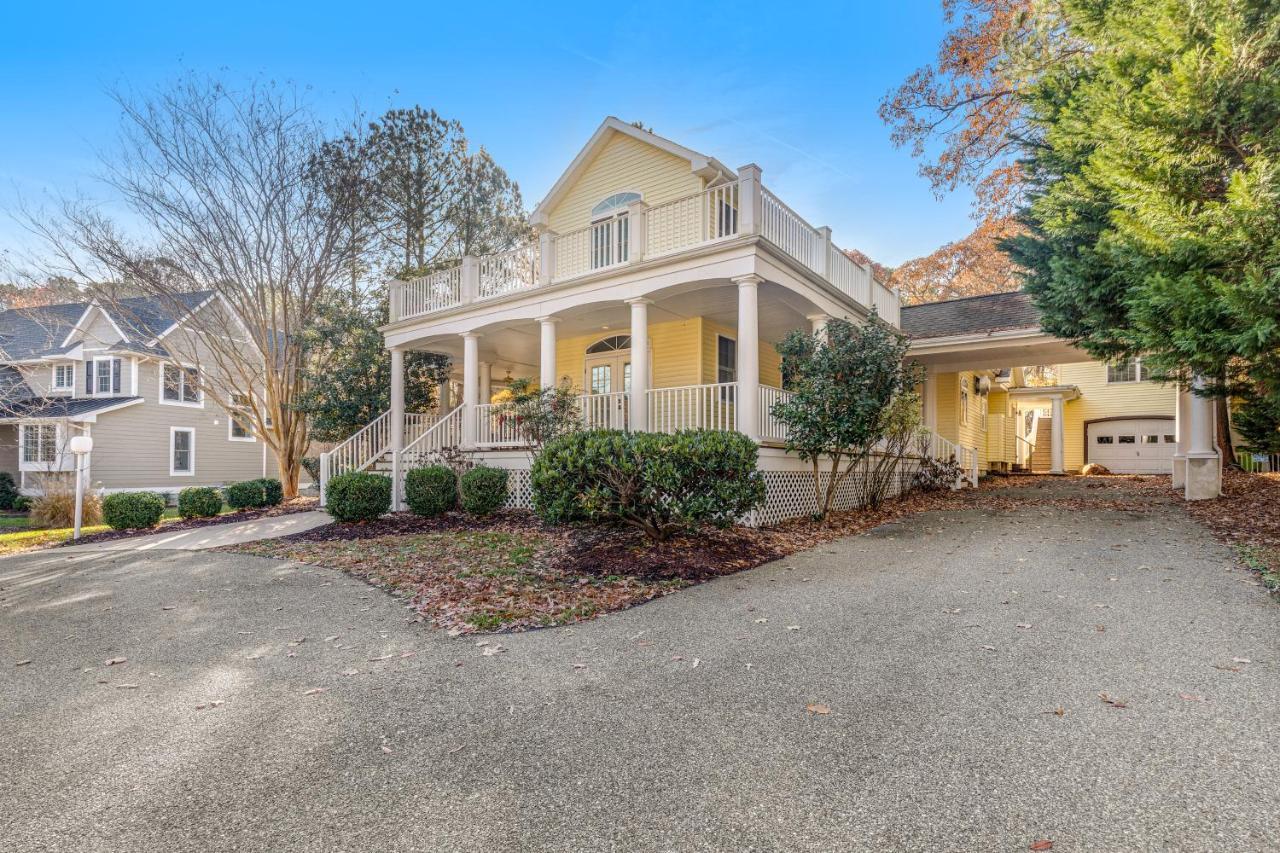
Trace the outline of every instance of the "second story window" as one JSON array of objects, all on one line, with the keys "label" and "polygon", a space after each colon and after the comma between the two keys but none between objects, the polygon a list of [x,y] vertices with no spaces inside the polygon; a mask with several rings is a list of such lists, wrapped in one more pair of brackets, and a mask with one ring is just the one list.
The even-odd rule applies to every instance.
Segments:
[{"label": "second story window", "polygon": [[162,395],[162,402],[196,405],[201,402],[198,380],[199,376],[197,369],[184,367],[174,364],[165,364],[163,368]]},{"label": "second story window", "polygon": [[1144,376],[1140,359],[1134,358],[1107,365],[1107,383],[1113,383],[1138,382],[1143,381]]},{"label": "second story window", "polygon": [[70,364],[54,365],[51,389],[55,391],[69,391],[73,389],[75,380],[74,375],[74,366]]},{"label": "second story window", "polygon": [[91,395],[108,396],[121,393],[121,371],[122,363],[120,358],[102,357],[86,362],[86,392]]},{"label": "second story window", "polygon": [[629,232],[628,207],[631,203],[641,200],[641,194],[634,192],[620,192],[609,196],[593,207],[591,213],[590,268],[597,269],[627,262],[629,256]]}]

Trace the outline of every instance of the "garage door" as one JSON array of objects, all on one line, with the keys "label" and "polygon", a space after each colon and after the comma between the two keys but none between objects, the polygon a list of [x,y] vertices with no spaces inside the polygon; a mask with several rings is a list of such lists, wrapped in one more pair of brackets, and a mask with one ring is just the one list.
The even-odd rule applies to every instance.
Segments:
[{"label": "garage door", "polygon": [[1088,461],[1103,465],[1115,473],[1170,473],[1175,446],[1174,423],[1173,419],[1125,419],[1089,424],[1087,428]]}]

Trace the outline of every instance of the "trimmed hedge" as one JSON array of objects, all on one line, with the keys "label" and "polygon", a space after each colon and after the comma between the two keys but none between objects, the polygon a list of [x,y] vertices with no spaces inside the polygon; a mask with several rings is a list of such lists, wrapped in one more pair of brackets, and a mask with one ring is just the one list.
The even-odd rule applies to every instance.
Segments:
[{"label": "trimmed hedge", "polygon": [[484,516],[491,514],[505,505],[508,498],[508,478],[509,474],[508,470],[484,466],[478,466],[463,474],[460,481],[460,504],[463,510],[470,514]]},{"label": "trimmed hedge", "polygon": [[260,508],[278,505],[283,499],[283,489],[280,481],[272,478],[260,478],[252,480],[234,483],[224,488],[225,502],[234,509]]},{"label": "trimmed hedge", "polygon": [[10,511],[14,509],[14,503],[20,496],[13,476],[8,472],[0,471],[0,511]]},{"label": "trimmed hedge", "polygon": [[179,516],[186,519],[217,516],[223,507],[223,497],[217,489],[210,487],[189,487],[181,490],[178,495],[177,506]]},{"label": "trimmed hedge", "polygon": [[338,521],[351,522],[374,520],[391,509],[391,479],[383,475],[366,472],[352,472],[332,478],[326,486],[326,511]]},{"label": "trimmed hedge", "polygon": [[763,503],[765,494],[763,478],[757,469],[757,445],[737,431],[692,430],[669,434],[591,430],[563,436],[545,446],[532,466],[533,504],[539,516],[550,523],[618,521],[641,530],[650,540],[664,540],[676,532],[696,530],[703,523],[725,528]]},{"label": "trimmed hedge", "polygon": [[166,502],[163,496],[154,492],[121,492],[108,495],[102,500],[103,521],[116,530],[147,528],[156,527],[166,507]]},{"label": "trimmed hedge", "polygon": [[431,517],[439,515],[454,508],[458,502],[458,478],[452,469],[442,465],[434,465],[410,470],[405,476],[405,500],[411,511],[418,515]]}]

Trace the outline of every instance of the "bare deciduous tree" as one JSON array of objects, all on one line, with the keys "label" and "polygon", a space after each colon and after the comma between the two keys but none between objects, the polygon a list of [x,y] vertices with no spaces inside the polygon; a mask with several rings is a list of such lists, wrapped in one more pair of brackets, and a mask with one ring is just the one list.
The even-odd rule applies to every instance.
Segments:
[{"label": "bare deciduous tree", "polygon": [[317,180],[314,167],[325,143],[325,132],[295,88],[257,81],[238,89],[191,74],[167,89],[144,97],[113,94],[124,118],[120,144],[103,156],[103,180],[127,209],[127,228],[100,207],[83,199],[64,200],[53,215],[22,213],[23,221],[46,240],[54,258],[55,273],[86,283],[93,295],[126,316],[131,309],[118,295],[114,283],[155,299],[175,318],[192,310],[192,293],[209,290],[217,296],[201,304],[197,321],[157,342],[176,359],[196,367],[202,392],[255,431],[275,454],[286,496],[294,496],[308,439],[305,415],[294,407],[305,391],[307,354],[302,333],[325,298],[349,283],[357,247],[363,244],[359,212],[364,186],[356,159],[352,174]]}]

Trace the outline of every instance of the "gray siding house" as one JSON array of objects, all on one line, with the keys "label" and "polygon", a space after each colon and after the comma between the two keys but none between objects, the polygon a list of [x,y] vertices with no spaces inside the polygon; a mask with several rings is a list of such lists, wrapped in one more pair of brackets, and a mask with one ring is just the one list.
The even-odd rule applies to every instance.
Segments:
[{"label": "gray siding house", "polygon": [[276,474],[276,459],[250,428],[203,394],[199,367],[174,358],[164,343],[174,335],[188,335],[218,300],[213,292],[188,293],[169,307],[147,298],[124,299],[110,305],[88,302],[0,311],[0,470],[11,472],[24,494],[39,494],[56,482],[70,482],[75,462],[67,448],[70,437],[83,434],[94,439],[85,476],[90,487],[104,491],[149,490],[172,493],[191,485],[215,485]]}]

